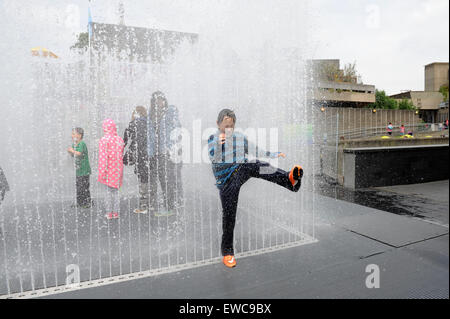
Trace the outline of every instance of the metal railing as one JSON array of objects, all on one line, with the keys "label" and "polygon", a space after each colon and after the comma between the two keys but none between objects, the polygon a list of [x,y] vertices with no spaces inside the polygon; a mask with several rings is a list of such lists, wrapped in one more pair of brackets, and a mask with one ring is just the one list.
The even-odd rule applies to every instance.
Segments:
[{"label": "metal railing", "polygon": [[[381,127],[370,127],[360,128],[353,130],[342,131],[335,133],[327,134],[327,139],[333,141],[336,139],[336,135],[340,139],[346,139],[344,140],[353,139],[357,139],[368,138],[377,136],[388,135],[387,131],[386,126]],[[430,123],[421,123],[415,124],[405,125],[405,134],[411,132],[414,134],[428,132],[439,131],[440,129],[439,125]],[[392,132],[394,136],[397,135],[401,135],[400,127],[394,127]]]}]

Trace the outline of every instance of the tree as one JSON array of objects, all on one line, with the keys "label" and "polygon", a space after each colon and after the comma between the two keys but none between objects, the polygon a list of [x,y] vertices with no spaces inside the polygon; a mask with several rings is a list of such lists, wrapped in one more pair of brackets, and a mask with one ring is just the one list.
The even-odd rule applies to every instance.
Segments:
[{"label": "tree", "polygon": [[353,83],[357,83],[358,75],[357,71],[356,70],[356,63],[355,61],[352,65],[351,63],[345,65],[343,72],[342,81],[344,82]]},{"label": "tree", "polygon": [[375,103],[369,105],[368,107],[376,109],[398,109],[398,102],[394,99],[391,98],[386,95],[385,91],[382,91],[376,90],[376,99]]},{"label": "tree", "polygon": [[340,79],[342,75],[342,70],[340,70],[338,66],[333,63],[326,62],[322,62],[319,67],[318,70],[318,77],[321,79],[333,82],[338,81],[339,77]]},{"label": "tree", "polygon": [[338,65],[332,62],[325,62],[327,61],[321,63],[318,69],[318,78],[333,82],[357,83],[358,75],[356,69],[356,62],[347,64],[345,65],[343,70],[339,69]]},{"label": "tree", "polygon": [[440,86],[439,92],[444,96],[444,101],[447,102],[448,100],[449,89],[449,85],[447,84]]},{"label": "tree", "polygon": [[81,54],[87,51],[89,46],[89,37],[88,32],[83,32],[79,34],[78,35],[77,42],[69,49],[74,50],[76,50]]},{"label": "tree", "polygon": [[416,108],[412,103],[410,100],[404,99],[402,101],[398,102],[398,108],[401,110],[415,110]]}]

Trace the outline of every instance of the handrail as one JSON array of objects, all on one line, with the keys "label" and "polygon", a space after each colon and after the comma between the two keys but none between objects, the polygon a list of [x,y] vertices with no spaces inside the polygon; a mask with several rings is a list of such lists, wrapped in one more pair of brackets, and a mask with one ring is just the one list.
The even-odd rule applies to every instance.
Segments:
[{"label": "handrail", "polygon": [[[352,139],[368,137],[380,135],[387,135],[386,125],[382,127],[372,127],[366,128],[368,127],[358,129],[343,131],[338,132],[337,134],[334,132],[330,134],[324,133],[324,138],[328,139],[333,140],[338,136],[339,138],[343,137],[346,139]],[[436,123],[420,123],[416,124],[405,125],[405,134],[411,131],[414,133],[423,132],[433,131],[433,127],[435,127]],[[401,127],[397,126],[393,128],[393,133],[400,133],[400,128]]]}]

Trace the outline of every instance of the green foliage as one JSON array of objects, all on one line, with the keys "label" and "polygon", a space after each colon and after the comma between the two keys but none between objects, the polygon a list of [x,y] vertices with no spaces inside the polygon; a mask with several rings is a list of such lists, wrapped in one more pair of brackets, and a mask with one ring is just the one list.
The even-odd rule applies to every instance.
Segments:
[{"label": "green foliage", "polygon": [[343,72],[342,81],[344,82],[353,83],[357,83],[358,73],[357,75],[356,67],[356,63],[355,61],[352,65],[351,63],[345,65]]},{"label": "green foliage", "polygon": [[413,110],[417,109],[415,107],[410,100],[404,99],[402,101],[398,102],[398,109],[403,110]]},{"label": "green foliage", "polygon": [[325,80],[334,82],[335,81],[341,76],[341,71],[334,63],[330,63],[324,62],[320,64],[318,71],[318,75],[320,79],[324,79]]},{"label": "green foliage", "polygon": [[369,105],[370,108],[379,109],[397,109],[399,108],[398,103],[397,101],[391,98],[386,95],[385,91],[382,91],[376,90],[376,102],[373,104]]},{"label": "green foliage", "polygon": [[449,86],[447,85],[442,85],[439,90],[439,91],[444,97],[444,101],[447,102],[448,100],[449,90]]},{"label": "green foliage", "polygon": [[322,62],[318,70],[318,74],[319,78],[325,80],[334,82],[355,83],[357,82],[358,75],[356,69],[356,62],[352,63],[346,64],[343,70],[339,69],[339,68],[336,64],[332,63]]},{"label": "green foliage", "polygon": [[78,50],[79,53],[83,53],[86,52],[89,46],[89,37],[88,32],[83,32],[79,34],[78,35],[77,42],[69,49],[74,50]]}]

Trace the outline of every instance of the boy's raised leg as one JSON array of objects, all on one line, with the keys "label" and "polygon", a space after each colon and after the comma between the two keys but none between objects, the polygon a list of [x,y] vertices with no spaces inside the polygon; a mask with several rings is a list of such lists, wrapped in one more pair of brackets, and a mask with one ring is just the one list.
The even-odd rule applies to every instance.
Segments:
[{"label": "boy's raised leg", "polygon": [[266,162],[257,161],[253,162],[245,163],[242,168],[248,171],[248,173],[251,177],[263,179],[270,182],[275,183],[291,191],[295,192],[299,191],[301,184],[301,179],[303,175],[303,169],[299,166],[295,166],[289,173],[279,168],[275,168]]}]

